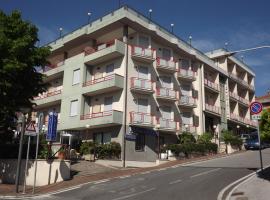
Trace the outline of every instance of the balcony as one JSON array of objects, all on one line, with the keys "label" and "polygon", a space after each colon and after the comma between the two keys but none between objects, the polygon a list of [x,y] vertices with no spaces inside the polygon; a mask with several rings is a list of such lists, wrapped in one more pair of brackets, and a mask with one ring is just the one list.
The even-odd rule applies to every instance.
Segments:
[{"label": "balcony", "polygon": [[248,100],[244,98],[239,96],[239,103],[246,107],[250,106],[249,105],[249,101]]},{"label": "balcony", "polygon": [[153,86],[153,82],[151,80],[143,79],[135,77],[133,77],[129,80],[131,80],[131,91],[133,91],[144,94],[150,94],[154,93]]},{"label": "balcony", "polygon": [[131,53],[133,59],[138,61],[143,62],[151,63],[155,60],[154,57],[154,50],[150,48],[144,48],[137,46],[132,46]]},{"label": "balcony", "polygon": [[157,69],[161,71],[172,73],[176,72],[176,62],[172,60],[168,60],[161,58],[157,58]]},{"label": "balcony", "polygon": [[86,125],[90,125],[89,128],[106,127],[116,125],[120,125],[122,124],[123,116],[123,112],[115,110],[110,110],[112,111],[107,111],[96,113],[91,113],[83,115],[80,116],[80,127],[85,127]]},{"label": "balcony", "polygon": [[196,72],[192,71],[193,70],[179,69],[178,72],[178,78],[183,80],[190,81],[195,81],[196,79]]},{"label": "balcony", "polygon": [[150,127],[154,127],[154,116],[148,113],[136,112],[130,112],[130,124],[132,125],[143,126]]},{"label": "balcony", "polygon": [[232,92],[229,92],[229,97],[233,100],[238,101],[239,100],[239,96],[236,94]]},{"label": "balcony", "polygon": [[249,84],[249,87],[248,85],[249,90],[254,91],[255,91],[255,87],[254,86]]},{"label": "balcony", "polygon": [[53,90],[40,94],[37,96],[33,98],[33,103],[35,103],[37,107],[35,108],[47,107],[45,106],[55,105],[61,102],[61,101],[63,86],[59,86]]},{"label": "balcony", "polygon": [[179,102],[179,106],[188,107],[197,107],[197,99],[194,98],[190,96],[182,95],[180,98]]},{"label": "balcony", "polygon": [[220,107],[219,107],[212,105],[206,103],[205,106],[205,111],[207,111],[213,114],[217,115],[221,115],[221,111]]},{"label": "balcony", "polygon": [[207,88],[215,92],[219,92],[220,88],[219,90],[219,85],[207,79],[204,79],[204,83],[206,87]]},{"label": "balcony", "polygon": [[229,77],[233,79],[240,84],[246,88],[253,90],[254,90],[254,86],[249,85],[248,82],[239,77],[233,73],[231,72],[229,72]]},{"label": "balcony", "polygon": [[234,121],[238,121],[239,117],[239,116],[233,113],[230,113],[230,119]]},{"label": "balcony", "polygon": [[47,76],[46,80],[50,79],[48,80],[54,79],[62,75],[63,75],[65,65],[65,61],[60,61],[62,62],[59,62],[55,64],[51,64],[47,66],[46,66],[42,69],[38,71],[41,73],[42,73]]},{"label": "balcony", "polygon": [[193,124],[184,124],[180,126],[180,130],[181,132],[185,132],[194,133],[192,134],[197,133],[197,127],[192,125]]},{"label": "balcony", "polygon": [[88,47],[92,50],[85,50],[85,54],[84,61],[85,64],[93,65],[110,60],[115,59],[124,55],[125,53],[125,44],[122,42],[118,40],[113,40],[113,41],[101,44],[94,48]]},{"label": "balcony", "polygon": [[171,119],[158,118],[157,121],[157,122],[159,126],[158,130],[161,131],[175,132],[179,130],[179,123]]},{"label": "balcony", "polygon": [[156,91],[156,98],[161,100],[165,100],[176,101],[178,98],[178,92],[172,89],[168,88],[157,88]]},{"label": "balcony", "polygon": [[124,85],[124,77],[120,75],[116,74],[112,74],[101,78],[88,81],[83,83],[83,94],[85,94],[89,96],[93,95],[102,94],[102,93],[115,91],[123,89]]}]

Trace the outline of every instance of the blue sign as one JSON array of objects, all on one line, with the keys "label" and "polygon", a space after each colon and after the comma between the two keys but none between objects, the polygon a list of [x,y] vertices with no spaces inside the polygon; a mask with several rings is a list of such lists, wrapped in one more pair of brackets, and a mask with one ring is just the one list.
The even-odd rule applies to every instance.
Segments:
[{"label": "blue sign", "polygon": [[261,103],[259,102],[253,102],[252,104],[251,102],[250,109],[253,115],[254,114],[259,114],[262,110],[263,107]]},{"label": "blue sign", "polygon": [[53,112],[50,112],[49,115],[48,126],[48,130],[46,138],[47,141],[56,141],[57,131],[57,117],[58,119],[57,113]]}]

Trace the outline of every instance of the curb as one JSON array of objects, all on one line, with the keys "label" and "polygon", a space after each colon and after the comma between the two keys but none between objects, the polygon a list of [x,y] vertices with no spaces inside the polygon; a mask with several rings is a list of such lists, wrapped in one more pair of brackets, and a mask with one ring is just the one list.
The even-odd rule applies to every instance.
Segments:
[{"label": "curb", "polygon": [[[261,169],[260,169],[255,172],[253,172],[235,181],[228,185],[224,188],[222,189],[218,195],[218,196],[217,200],[229,200],[234,191],[243,184],[247,182],[252,178],[258,173],[261,172]],[[224,197],[225,192],[229,189],[232,188],[226,197]],[[262,169],[265,170],[265,169],[270,167],[270,165],[268,165]]]},{"label": "curb", "polygon": [[95,181],[91,181],[83,183],[65,188],[43,194],[33,194],[21,196],[0,196],[0,199],[19,199],[34,198],[38,197],[39,198],[48,197],[51,195],[57,194],[68,191],[80,188],[81,187],[88,184],[96,184],[109,181],[110,180],[117,178],[121,178],[133,176],[139,174],[144,174],[149,173],[160,170],[161,169],[165,170],[174,167],[187,166],[191,164],[205,162],[212,160],[233,156],[246,152],[247,151],[243,151],[239,152],[231,154],[222,154],[212,158],[204,158],[194,161],[189,161],[184,163],[172,165],[173,166],[166,166],[162,167],[162,164],[160,168],[154,169],[145,168],[146,170],[142,172],[139,172],[129,175],[116,176],[116,177],[102,179]]}]

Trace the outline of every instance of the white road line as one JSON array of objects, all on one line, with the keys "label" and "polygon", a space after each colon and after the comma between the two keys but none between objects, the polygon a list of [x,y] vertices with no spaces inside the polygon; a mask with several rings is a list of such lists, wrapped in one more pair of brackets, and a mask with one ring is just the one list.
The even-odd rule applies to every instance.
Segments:
[{"label": "white road line", "polygon": [[194,175],[189,178],[194,178],[199,176],[207,174],[220,170],[222,168],[216,168],[218,169],[214,169],[200,173]]},{"label": "white road line", "polygon": [[150,172],[151,171],[148,171],[140,173],[141,174],[149,174]]},{"label": "white road line", "polygon": [[111,179],[102,179],[104,180],[97,181],[92,184],[97,184],[107,182]]},{"label": "white road line", "polygon": [[127,195],[113,199],[111,200],[120,200],[125,199],[136,196],[141,194],[155,190],[157,188],[150,188],[150,189],[139,192],[133,194]]},{"label": "white road line", "polygon": [[166,168],[162,168],[160,169],[155,170],[157,171],[163,171],[168,169]]},{"label": "white road line", "polygon": [[118,178],[122,179],[126,178],[131,177],[131,175],[127,175],[125,176],[121,176]]},{"label": "white road line", "polygon": [[169,183],[170,185],[182,182],[182,180],[180,179],[173,181]]}]

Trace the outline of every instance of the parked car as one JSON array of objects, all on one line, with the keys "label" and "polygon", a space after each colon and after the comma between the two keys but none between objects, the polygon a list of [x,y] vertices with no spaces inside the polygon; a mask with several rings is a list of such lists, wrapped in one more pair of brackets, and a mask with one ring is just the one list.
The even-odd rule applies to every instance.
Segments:
[{"label": "parked car", "polygon": [[256,139],[247,139],[245,143],[244,144],[245,149],[248,150],[253,149],[256,150],[254,149],[259,149],[260,145],[259,144],[258,138]]}]

